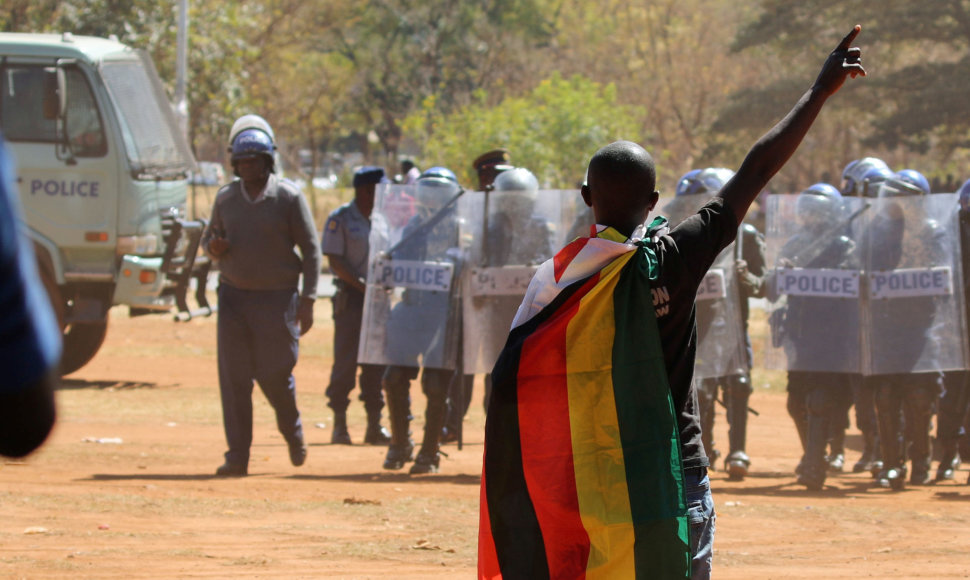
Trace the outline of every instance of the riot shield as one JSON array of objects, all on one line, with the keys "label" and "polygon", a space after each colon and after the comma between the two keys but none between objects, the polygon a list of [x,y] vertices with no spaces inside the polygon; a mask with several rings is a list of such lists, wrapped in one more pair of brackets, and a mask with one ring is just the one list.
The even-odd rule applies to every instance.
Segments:
[{"label": "riot shield", "polygon": [[697,335],[697,347],[695,361],[694,376],[699,379],[722,377],[746,373],[748,369],[744,329],[740,306],[741,295],[734,266],[735,256],[735,246],[733,243],[721,252],[706,274],[699,287],[695,298]]},{"label": "riot shield", "polygon": [[862,341],[861,303],[863,280],[859,270],[855,234],[871,215],[870,199],[844,198],[823,214],[798,206],[799,195],[770,195],[767,202],[767,263],[775,265],[768,278],[768,341],[764,348],[765,368],[797,371],[861,373]]},{"label": "riot shield", "polygon": [[471,192],[463,197],[459,204],[462,239],[467,260],[462,281],[463,323],[463,365],[466,373],[490,373],[506,341],[514,317],[536,269],[564,245],[569,226],[575,221],[582,200],[578,190],[540,190],[535,192],[507,191]]},{"label": "riot shield", "polygon": [[[719,254],[699,286],[695,300],[696,310],[697,344],[694,372],[695,379],[714,378],[742,374],[748,370],[745,337],[740,305],[741,295],[734,265],[737,249],[733,242]],[[676,196],[663,206],[659,213],[667,218],[672,227],[694,214],[714,197],[712,193]]]},{"label": "riot shield", "polygon": [[927,196],[881,197],[872,201],[872,216],[860,231],[861,252],[866,270],[866,299],[863,313],[868,327],[864,365],[866,374],[875,375],[944,371],[966,368],[966,334],[961,274],[956,194],[936,194]]},{"label": "riot shield", "polygon": [[[381,184],[377,188],[371,222],[369,262],[358,357],[359,363],[446,369],[453,370],[456,365],[460,324],[459,278],[463,262],[459,239],[458,201],[462,195],[457,187],[445,196],[429,197],[416,185]],[[409,208],[409,218],[399,215],[402,199]]]},{"label": "riot shield", "polygon": [[684,195],[676,196],[671,199],[662,205],[659,214],[667,218],[671,228],[675,226],[688,217],[694,214],[715,196],[711,193],[700,193],[702,194]]}]

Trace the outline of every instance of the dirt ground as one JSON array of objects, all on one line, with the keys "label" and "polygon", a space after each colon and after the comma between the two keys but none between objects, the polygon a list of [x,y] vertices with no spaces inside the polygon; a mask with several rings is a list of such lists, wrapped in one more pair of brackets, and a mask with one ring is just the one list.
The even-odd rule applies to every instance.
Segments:
[{"label": "dirt ground", "polygon": [[[174,324],[169,317],[128,318],[124,310],[114,310],[105,346],[91,364],[66,379],[59,393],[59,422],[47,444],[24,461],[0,462],[0,576],[12,578],[94,577],[99,578],[473,578],[475,574],[483,424],[480,383],[466,425],[466,446],[446,446],[440,474],[417,477],[381,470],[384,448],[329,445],[331,416],[324,395],[330,364],[331,334],[329,301],[319,301],[315,327],[304,339],[297,372],[299,400],[310,448],[306,465],[293,468],[264,397],[256,393],[255,437],[249,477],[229,480],[212,477],[225,449],[216,379],[214,318]],[[720,579],[779,578],[970,578],[970,488],[965,467],[955,481],[897,492],[872,488],[869,474],[832,475],[823,492],[812,493],[794,484],[793,469],[799,457],[798,439],[785,410],[784,388],[757,378],[751,405],[761,414],[750,418],[748,451],[753,460],[751,475],[742,482],[729,482],[720,470],[711,475],[718,515],[713,577]],[[362,440],[365,413],[356,399],[350,410],[354,442]],[[860,438],[853,426],[849,436],[849,466],[858,458]],[[414,432],[421,435],[423,400],[416,394]],[[726,443],[726,423],[722,413],[717,418],[715,440]]]}]

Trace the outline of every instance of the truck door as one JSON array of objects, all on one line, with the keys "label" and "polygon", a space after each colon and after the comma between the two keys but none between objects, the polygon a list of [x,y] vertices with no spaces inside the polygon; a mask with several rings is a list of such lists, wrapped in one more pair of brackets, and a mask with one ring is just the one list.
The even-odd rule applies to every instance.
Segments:
[{"label": "truck door", "polygon": [[118,152],[105,130],[104,111],[99,105],[89,79],[79,64],[64,67],[67,109],[63,122],[45,108],[45,94],[54,73],[54,62],[7,58],[0,69],[0,126],[16,158],[18,183],[28,224],[35,233],[59,249],[60,257],[52,257],[64,270],[53,273],[61,285],[72,280],[93,282],[113,279],[115,238],[117,175],[119,171]]}]

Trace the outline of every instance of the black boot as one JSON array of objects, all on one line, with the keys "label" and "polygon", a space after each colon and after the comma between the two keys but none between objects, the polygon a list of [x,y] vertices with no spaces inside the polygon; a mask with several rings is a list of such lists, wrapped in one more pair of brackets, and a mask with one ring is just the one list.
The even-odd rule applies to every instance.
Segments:
[{"label": "black boot", "polygon": [[390,433],[380,424],[381,416],[379,412],[375,413],[368,413],[368,424],[364,439],[364,443],[370,445],[388,445],[391,441]]},{"label": "black boot", "polygon": [[334,424],[331,439],[331,444],[351,445],[352,443],[347,427],[346,414],[346,410],[342,411],[334,411]]},{"label": "black boot", "polygon": [[853,473],[859,473],[871,470],[874,462],[878,457],[878,445],[875,434],[870,431],[863,432],[864,444],[864,448],[862,454],[857,462],[853,466]]},{"label": "black boot", "polygon": [[407,378],[390,379],[386,377],[384,383],[386,403],[391,431],[390,441],[383,468],[387,470],[399,470],[409,461],[413,461],[414,444],[409,430],[410,418],[409,390],[410,382]]},{"label": "black boot", "polygon": [[956,447],[954,444],[952,451],[946,446],[939,464],[935,480],[938,482],[955,479],[955,471],[960,465],[960,458],[956,451]]},{"label": "black boot", "polygon": [[448,391],[447,385],[449,384],[452,372],[437,371],[433,375],[426,370],[421,380],[428,382],[424,385],[427,398],[424,433],[421,448],[410,471],[411,474],[424,474],[437,473],[439,469],[439,448],[441,433],[446,419],[447,409],[446,399]]}]

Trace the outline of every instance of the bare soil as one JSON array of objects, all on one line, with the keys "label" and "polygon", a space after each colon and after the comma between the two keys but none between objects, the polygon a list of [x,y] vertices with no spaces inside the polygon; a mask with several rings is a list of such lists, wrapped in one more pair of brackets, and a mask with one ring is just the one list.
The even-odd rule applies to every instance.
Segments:
[{"label": "bare soil", "polygon": [[[381,470],[384,448],[329,445],[331,417],[324,394],[330,367],[331,332],[329,302],[318,301],[315,328],[304,338],[297,374],[299,400],[310,448],[308,462],[298,469],[289,464],[285,443],[276,431],[272,412],[257,389],[254,445],[249,477],[234,479],[214,478],[225,447],[216,375],[214,318],[174,324],[168,317],[129,318],[121,308],[113,311],[106,344],[93,362],[65,380],[59,395],[59,421],[49,441],[27,460],[0,462],[0,576],[14,578],[231,578],[473,578],[475,574],[483,424],[480,382],[466,425],[466,446],[446,446],[440,474],[417,477]],[[795,484],[793,470],[800,454],[796,433],[786,412],[783,387],[756,376],[752,406],[761,414],[750,419],[748,451],[753,460],[752,473],[743,482],[729,482],[721,470],[711,474],[718,515],[713,576],[720,579],[779,578],[970,578],[970,494],[966,469],[959,470],[956,481],[896,492],[873,488],[868,474],[841,473],[830,477],[823,492],[810,492]],[[363,438],[364,414],[360,402],[351,405],[351,433],[356,443]],[[414,394],[415,434],[421,436],[423,401],[416,387]],[[860,439],[854,427],[848,436],[850,466],[858,458]],[[726,422],[719,414],[714,439],[726,445]]]}]

